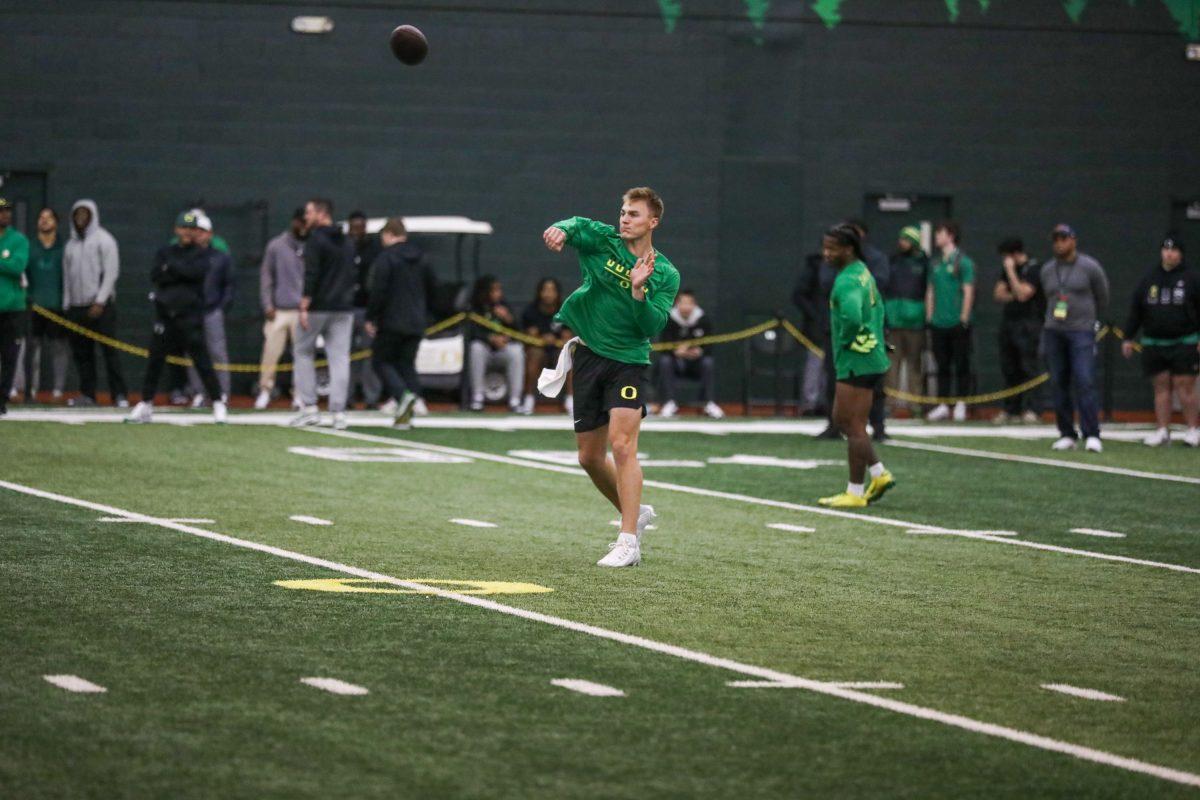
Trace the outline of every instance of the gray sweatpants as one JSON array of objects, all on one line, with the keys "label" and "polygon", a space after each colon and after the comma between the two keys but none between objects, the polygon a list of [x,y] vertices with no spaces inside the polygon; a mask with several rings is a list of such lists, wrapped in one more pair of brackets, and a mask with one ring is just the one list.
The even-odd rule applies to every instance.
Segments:
[{"label": "gray sweatpants", "polygon": [[469,360],[472,396],[476,399],[482,399],[484,394],[484,381],[487,370],[505,370],[508,389],[508,401],[510,405],[520,401],[524,377],[524,346],[516,342],[509,342],[503,349],[494,351],[483,340],[475,340],[470,343]]},{"label": "gray sweatpants", "polygon": [[[370,359],[362,359],[351,364],[352,377],[350,391],[352,392],[361,385],[364,400],[368,406],[375,406],[380,400],[383,389],[382,382],[373,367]],[[373,348],[373,339],[365,331],[366,309],[357,307],[354,312],[354,329],[353,346],[355,350]]]},{"label": "gray sweatpants", "polygon": [[354,323],[354,312],[308,312],[308,328],[299,327],[294,345],[294,380],[297,397],[304,408],[317,406],[317,382],[315,362],[316,345],[318,336],[323,336],[325,353],[329,364],[330,389],[328,399],[329,412],[340,412],[346,409],[350,375],[350,354]]},{"label": "gray sweatpants", "polygon": [[[215,364],[229,364],[225,324],[224,310],[219,308],[207,313],[204,317],[203,324],[205,340],[211,361]],[[187,369],[189,388],[193,395],[203,394],[205,390],[197,370],[193,366]],[[228,370],[217,369],[216,372],[223,396],[228,398],[230,394],[230,374]]]}]

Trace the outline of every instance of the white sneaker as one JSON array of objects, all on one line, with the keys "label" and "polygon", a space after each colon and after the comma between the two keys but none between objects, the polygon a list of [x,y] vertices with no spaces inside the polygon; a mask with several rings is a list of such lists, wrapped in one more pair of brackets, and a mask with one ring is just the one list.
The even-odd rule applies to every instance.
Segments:
[{"label": "white sneaker", "polygon": [[710,401],[704,406],[704,413],[709,417],[715,419],[721,419],[725,417],[725,414],[721,407],[714,402]]},{"label": "white sneaker", "polygon": [[225,424],[227,421],[228,414],[226,401],[218,400],[213,402],[213,413],[214,421],[218,424]]},{"label": "white sneaker", "polygon": [[608,567],[619,567],[636,566],[640,564],[640,548],[636,534],[620,533],[616,542],[610,544],[610,550],[608,554],[597,562],[597,566]]},{"label": "white sneaker", "polygon": [[197,393],[192,398],[190,406],[193,409],[198,409],[203,407],[205,403],[205,398],[203,394]]},{"label": "white sneaker", "polygon": [[961,402],[956,403],[953,410],[953,420],[957,422],[962,422],[967,420],[967,407],[965,403],[960,401]]},{"label": "white sneaker", "polygon": [[56,389],[52,391],[52,399],[56,401],[61,399],[63,396],[63,391]]},{"label": "white sneaker", "polygon": [[657,515],[652,505],[642,504],[637,522],[637,536],[640,538],[649,525],[657,519]]},{"label": "white sneaker", "polygon": [[1021,417],[1021,422],[1025,424],[1039,424],[1041,420],[1038,414],[1032,410],[1026,410]]},{"label": "white sneaker", "polygon": [[678,406],[676,402],[672,400],[669,400],[662,404],[657,415],[664,418],[668,418],[676,416],[678,412]]},{"label": "white sneaker", "polygon": [[569,416],[573,417],[574,408],[573,395],[567,395],[563,401],[564,412]]},{"label": "white sneaker", "polygon": [[1055,441],[1052,446],[1052,450],[1061,451],[1074,450],[1077,446],[1077,442],[1074,438],[1064,436]]},{"label": "white sneaker", "polygon": [[317,406],[311,406],[309,407],[303,407],[289,422],[290,427],[302,427],[319,425],[321,420],[319,410]]},{"label": "white sneaker", "polygon": [[1087,452],[1102,453],[1103,449],[1101,439],[1098,437],[1087,437],[1085,444],[1085,449]]},{"label": "white sneaker", "polygon": [[406,390],[403,393],[399,403],[395,403],[395,409],[393,417],[393,427],[402,430],[409,430],[412,426],[413,409],[417,399],[414,393]]},{"label": "white sneaker", "polygon": [[472,396],[469,407],[471,411],[476,412],[484,411],[484,401],[482,395]]},{"label": "white sneaker", "polygon": [[387,416],[395,416],[398,408],[398,404],[396,398],[390,398],[378,407],[379,412]]},{"label": "white sneaker", "polygon": [[535,397],[531,394],[526,394],[518,412],[523,415],[531,415],[534,413],[535,405]]},{"label": "white sneaker", "polygon": [[1000,410],[991,420],[992,423],[998,425],[1008,424],[1014,418],[1004,410]]},{"label": "white sneaker", "polygon": [[263,410],[267,408],[270,402],[270,392],[266,390],[261,390],[258,394],[255,401],[254,408],[257,410]]},{"label": "white sneaker", "polygon": [[1183,441],[1187,446],[1194,447],[1200,447],[1200,428],[1189,428],[1183,437]]},{"label": "white sneaker", "polygon": [[136,404],[131,413],[125,417],[124,422],[140,424],[149,423],[152,421],[152,416],[153,404],[143,401]]},{"label": "white sneaker", "polygon": [[925,419],[928,421],[940,421],[948,419],[950,416],[950,408],[945,404],[940,404],[926,414]]},{"label": "white sneaker", "polygon": [[430,412],[423,398],[418,397],[414,402],[413,409],[413,416],[423,417],[428,416]]},{"label": "white sneaker", "polygon": [[332,424],[333,430],[346,430],[348,426],[347,416],[345,412],[336,412],[333,415]]},{"label": "white sneaker", "polygon": [[1168,428],[1158,428],[1151,434],[1142,441],[1146,446],[1153,447],[1157,447],[1169,444],[1170,438],[1170,433]]}]

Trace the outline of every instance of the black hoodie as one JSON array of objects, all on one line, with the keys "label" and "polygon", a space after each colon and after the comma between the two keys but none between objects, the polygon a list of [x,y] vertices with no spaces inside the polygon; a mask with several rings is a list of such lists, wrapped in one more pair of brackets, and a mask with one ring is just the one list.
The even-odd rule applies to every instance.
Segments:
[{"label": "black hoodie", "polygon": [[1132,340],[1141,332],[1144,336],[1154,339],[1176,339],[1200,332],[1200,276],[1188,269],[1185,263],[1169,271],[1158,265],[1148,270],[1134,293],[1125,332],[1127,338]]},{"label": "black hoodie", "polygon": [[429,310],[436,286],[434,275],[425,261],[422,250],[415,244],[408,242],[399,242],[383,250],[370,266],[370,287],[366,318],[384,332],[405,335],[422,335],[428,322]]},{"label": "black hoodie", "polygon": [[305,243],[304,252],[305,267],[303,296],[310,298],[309,311],[352,311],[357,276],[354,262],[356,253],[355,242],[338,227],[332,225],[314,228]]},{"label": "black hoodie", "polygon": [[209,252],[194,245],[183,245],[177,243],[161,248],[157,253],[150,277],[154,290],[153,297],[158,315],[165,319],[194,317],[198,320],[203,316],[205,305],[205,279],[210,265]]}]

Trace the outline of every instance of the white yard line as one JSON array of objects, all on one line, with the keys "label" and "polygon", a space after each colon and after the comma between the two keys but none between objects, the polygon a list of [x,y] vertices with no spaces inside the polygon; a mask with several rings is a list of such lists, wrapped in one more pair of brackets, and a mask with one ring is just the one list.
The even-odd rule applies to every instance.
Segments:
[{"label": "white yard line", "polygon": [[[859,690],[896,690],[904,688],[904,684],[893,682],[830,682],[829,685],[837,688]],[[730,681],[725,685],[735,688],[804,688],[788,682],[762,681]]]},{"label": "white yard line", "polygon": [[479,528],[495,528],[499,526],[494,523],[484,521],[461,518],[454,518],[449,520],[452,523],[463,526]]},{"label": "white yard line", "polygon": [[[897,528],[907,531],[919,530],[923,533],[938,534],[1085,557],[1118,563],[1132,564],[1191,574],[1200,574],[1200,568],[1047,544],[987,533],[981,533],[944,528],[885,517],[793,503],[654,480],[644,480],[644,486],[682,493],[863,522]],[[377,442],[399,442],[405,446],[470,457],[474,459],[576,476],[587,476],[581,468],[542,462],[524,460],[503,455],[352,432],[307,428],[295,430],[330,436]]]},{"label": "white yard line", "polygon": [[1125,698],[1097,690],[1072,686],[1065,684],[1042,684],[1041,688],[1060,693],[1072,696],[1096,701],[1109,702],[1125,702]]},{"label": "white yard line", "polygon": [[351,695],[360,696],[370,693],[367,688],[332,678],[314,677],[300,678],[300,683],[337,695]]},{"label": "white yard line", "polygon": [[622,697],[626,696],[625,692],[610,686],[579,679],[554,679],[550,683],[561,688],[591,696],[602,697]]},{"label": "white yard line", "polygon": [[0,480],[0,487],[19,493],[115,516],[137,519],[160,527],[249,550],[260,552],[340,573],[419,591],[471,606],[623,644],[763,680],[786,683],[813,692],[981,734],[1080,759],[1185,785],[1200,787],[1200,775],[1004,726],[809,679],[645,638],[495,602],[482,597],[461,594],[285,549],[102,504]]},{"label": "white yard line", "polygon": [[[169,518],[175,522],[193,524],[215,524],[215,520],[200,518]],[[138,522],[138,520],[132,520],[124,518],[110,517],[100,517],[95,521],[109,523],[125,523]]]},{"label": "white yard line", "polygon": [[1090,528],[1072,528],[1069,532],[1105,538],[1126,538],[1126,534],[1122,533]]},{"label": "white yard line", "polygon": [[78,676],[72,675],[43,675],[44,680],[64,690],[76,693],[105,693],[107,689]]},{"label": "white yard line", "polygon": [[1012,462],[1027,463],[1060,468],[1163,481],[1200,485],[1200,478],[1143,471],[1049,458],[1001,453],[990,451],[914,442],[894,440],[887,445],[892,447]]},{"label": "white yard line", "polygon": [[293,521],[316,526],[329,526],[334,524],[331,520],[305,515],[293,515],[288,518]]},{"label": "white yard line", "polygon": [[806,533],[811,533],[816,531],[816,529],[804,526],[785,523],[768,523],[767,528],[789,532]]}]

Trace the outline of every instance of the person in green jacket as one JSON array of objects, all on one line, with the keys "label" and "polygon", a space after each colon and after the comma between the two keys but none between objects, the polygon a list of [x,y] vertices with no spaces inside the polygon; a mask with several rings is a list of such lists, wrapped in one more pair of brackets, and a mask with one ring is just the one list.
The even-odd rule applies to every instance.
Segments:
[{"label": "person in green jacket", "polygon": [[[823,240],[823,256],[838,272],[830,296],[830,349],[835,371],[834,422],[847,438],[850,479],[845,492],[819,499],[821,505],[834,508],[861,508],[879,499],[897,482],[876,455],[866,428],[875,391],[883,381],[890,365],[884,338],[884,303],[874,279],[862,259],[862,243],[858,231],[850,224],[842,223],[826,231]],[[865,485],[868,470],[871,480]]]},{"label": "person in green jacket", "polygon": [[656,516],[653,507],[641,504],[643,474],[637,457],[640,423],[646,412],[642,395],[645,374],[650,361],[650,341],[664,329],[680,286],[680,274],[666,256],[654,249],[651,238],[663,215],[663,201],[651,188],[641,187],[628,190],[623,196],[618,228],[579,216],[561,221],[544,230],[543,241],[549,250],[560,253],[566,244],[577,250],[583,284],[567,298],[555,318],[577,334],[578,345],[564,347],[557,372],[573,371],[574,421],[580,462],[602,495],[619,509],[622,518],[619,537],[598,565],[608,567],[634,566],[641,562],[640,535]]},{"label": "person in green jacket", "polygon": [[17,368],[20,338],[24,335],[26,308],[25,274],[29,253],[29,243],[26,237],[12,226],[13,203],[9,200],[0,196],[0,417],[7,415],[7,404]]},{"label": "person in green jacket", "polygon": [[[62,265],[65,240],[59,233],[59,217],[53,209],[46,207],[39,212],[36,225],[36,238],[31,242],[29,259],[26,267],[28,303],[63,316],[63,276]],[[63,396],[70,357],[70,351],[67,330],[55,322],[33,311],[29,320],[29,334],[22,347],[21,363],[25,365],[25,370],[18,369],[13,391],[25,392],[28,397],[36,396],[39,390],[43,350],[50,350],[52,366],[52,396],[56,401]]]}]

